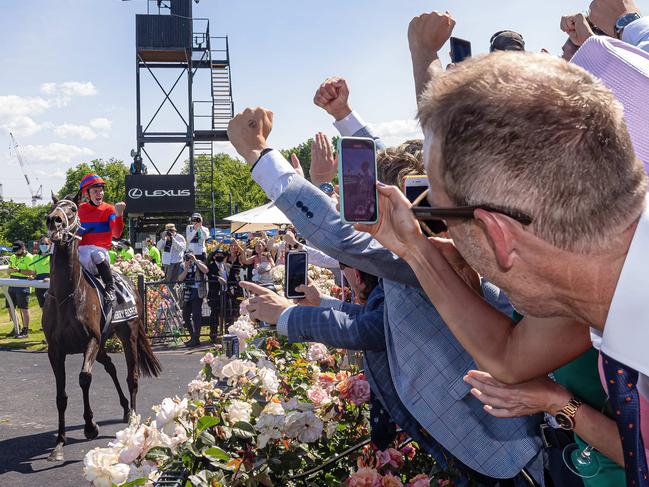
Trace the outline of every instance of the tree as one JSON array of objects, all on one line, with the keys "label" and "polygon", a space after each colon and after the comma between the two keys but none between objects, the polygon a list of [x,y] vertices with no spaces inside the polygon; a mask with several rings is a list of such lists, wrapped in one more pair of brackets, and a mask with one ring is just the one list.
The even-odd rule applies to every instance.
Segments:
[{"label": "tree", "polygon": [[107,161],[100,159],[93,160],[89,163],[80,163],[76,167],[68,169],[66,173],[66,180],[63,186],[58,193],[59,198],[68,195],[73,195],[77,193],[81,179],[88,173],[96,173],[106,181],[105,193],[104,200],[110,203],[116,203],[125,199],[125,177],[129,172],[129,168],[125,165],[123,161],[112,158]]},{"label": "tree", "polygon": [[22,240],[26,242],[38,239],[41,235],[46,233],[45,217],[50,208],[47,204],[31,207],[24,204],[11,201],[0,201],[0,234],[0,238],[6,242],[12,242],[16,240]]},{"label": "tree", "polygon": [[[281,150],[280,151],[285,158],[290,161],[291,154],[296,154],[301,164],[306,179],[310,181],[310,174],[309,174],[311,163],[311,147],[314,141],[313,137],[295,147],[289,149]],[[334,136],[331,141],[334,149],[334,157],[337,149],[337,142],[340,137]]]}]

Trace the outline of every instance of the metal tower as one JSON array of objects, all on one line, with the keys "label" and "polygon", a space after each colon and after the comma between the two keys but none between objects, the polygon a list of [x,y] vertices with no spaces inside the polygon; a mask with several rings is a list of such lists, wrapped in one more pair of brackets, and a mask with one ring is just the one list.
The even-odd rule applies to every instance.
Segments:
[{"label": "metal tower", "polygon": [[[209,185],[203,185],[195,190],[195,209],[204,213],[205,220],[214,226],[216,218],[214,205],[213,182],[214,171],[213,146],[214,141],[227,141],[227,125],[234,112],[232,95],[228,38],[211,36],[209,19],[192,17],[192,0],[148,0],[147,12],[158,12],[136,15],[136,64],[137,146],[136,157],[144,156],[149,166],[149,174],[167,175],[172,174],[177,162],[182,159],[188,161],[189,174],[193,177],[201,176],[209,180]],[[147,149],[150,144],[181,144],[181,148],[173,161],[155,161]],[[142,97],[158,91],[161,101],[156,110],[145,114]],[[161,120],[160,113],[164,106],[173,108],[175,122]],[[158,165],[162,166],[162,162],[171,163],[165,173],[161,172]],[[199,75],[205,82],[200,86],[194,82]]]}]

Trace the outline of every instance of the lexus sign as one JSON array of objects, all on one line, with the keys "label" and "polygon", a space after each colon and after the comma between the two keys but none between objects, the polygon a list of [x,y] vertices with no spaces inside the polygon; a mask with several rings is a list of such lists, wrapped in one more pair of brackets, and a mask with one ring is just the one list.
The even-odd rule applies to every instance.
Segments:
[{"label": "lexus sign", "polygon": [[190,213],[194,211],[194,177],[190,175],[128,175],[125,182],[126,190],[126,211],[136,213]]}]

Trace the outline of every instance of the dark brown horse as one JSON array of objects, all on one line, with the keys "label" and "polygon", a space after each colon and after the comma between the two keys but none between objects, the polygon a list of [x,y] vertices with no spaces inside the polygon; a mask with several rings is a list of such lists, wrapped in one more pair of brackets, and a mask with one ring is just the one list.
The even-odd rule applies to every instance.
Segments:
[{"label": "dark brown horse", "polygon": [[113,362],[104,349],[101,327],[101,306],[97,293],[84,278],[78,255],[78,238],[75,234],[80,227],[77,211],[77,198],[56,199],[53,195],[53,206],[46,219],[49,235],[54,245],[51,261],[50,286],[43,312],[42,324],[48,345],[48,355],[56,380],[56,401],[58,412],[58,434],[55,447],[49,457],[52,462],[64,460],[63,447],[66,443],[65,412],[67,405],[65,366],[66,355],[84,353],[83,366],[79,375],[79,384],[83,392],[85,426],[83,431],[87,439],[94,439],[98,434],[98,428],[93,419],[93,413],[89,403],[89,390],[92,379],[91,371],[95,360],[102,364],[114,382],[124,414],[124,421],[128,421],[130,412],[135,410],[139,374],[158,376],[161,369],[160,363],[154,355],[144,327],[142,302],[137,292],[135,292],[138,317],[130,321],[116,325],[111,335],[115,334],[123,345],[127,367],[127,383],[130,395],[130,405],[121,388]]}]

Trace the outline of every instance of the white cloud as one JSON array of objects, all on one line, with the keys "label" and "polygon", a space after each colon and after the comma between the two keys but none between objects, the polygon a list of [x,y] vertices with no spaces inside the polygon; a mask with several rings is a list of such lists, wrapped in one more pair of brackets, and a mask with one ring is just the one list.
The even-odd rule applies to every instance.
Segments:
[{"label": "white cloud", "polygon": [[48,95],[68,97],[79,96],[93,96],[97,94],[97,90],[92,82],[85,82],[67,81],[69,82],[58,83],[50,82],[41,84],[41,92]]},{"label": "white cloud", "polygon": [[25,97],[14,95],[7,95],[3,96],[0,96],[0,116],[32,115],[39,114],[51,106],[49,101],[41,97]]},{"label": "white cloud", "polygon": [[94,155],[94,151],[86,147],[82,147],[74,145],[58,143],[51,143],[46,145],[25,145],[21,147],[21,153],[26,161],[33,164],[54,162],[63,164],[68,163],[77,163],[84,159],[86,159],[90,156]]},{"label": "white cloud", "polygon": [[111,130],[112,126],[112,120],[102,117],[101,117],[91,119],[89,123],[91,127],[99,131],[107,132]]},{"label": "white cloud", "polygon": [[388,147],[400,144],[410,139],[423,139],[423,134],[417,121],[413,119],[407,120],[396,120],[385,122],[370,124],[370,126],[374,133],[381,137]]},{"label": "white cloud", "polygon": [[86,140],[93,140],[98,136],[90,127],[83,125],[67,124],[67,123],[58,126],[54,128],[54,132],[60,137],[67,138],[71,137],[74,138],[80,138]]}]

